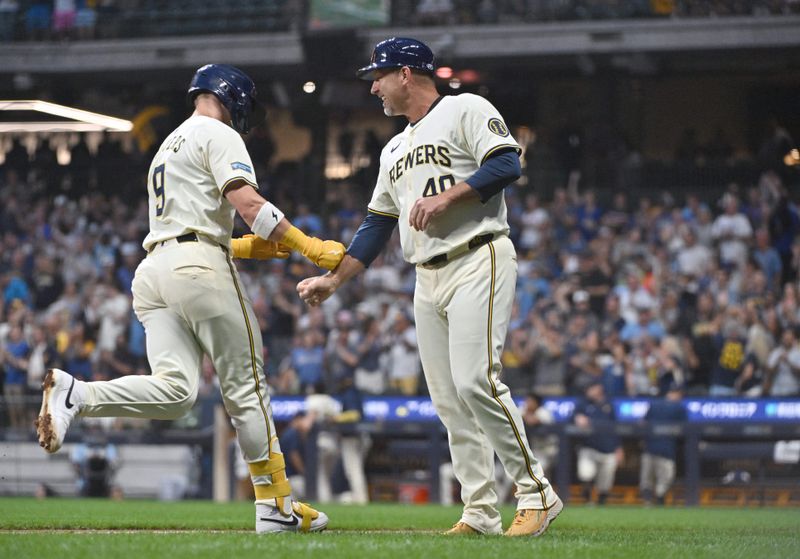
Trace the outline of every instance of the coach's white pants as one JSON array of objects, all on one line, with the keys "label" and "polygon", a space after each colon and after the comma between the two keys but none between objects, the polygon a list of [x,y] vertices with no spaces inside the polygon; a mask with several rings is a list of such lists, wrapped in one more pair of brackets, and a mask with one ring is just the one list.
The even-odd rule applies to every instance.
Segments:
[{"label": "coach's white pants", "polygon": [[417,268],[417,280],[414,301],[418,346],[426,380],[434,406],[447,430],[454,472],[461,485],[464,508],[462,520],[474,528],[489,533],[497,533],[501,530],[494,474],[494,455],[495,451],[517,487],[518,508],[549,508],[557,498],[529,446],[521,415],[506,386],[498,378],[501,368],[500,358],[510,318],[516,282],[516,257],[513,245],[507,237],[502,237],[469,253],[438,269]]},{"label": "coach's white pants", "polygon": [[[85,416],[120,416],[159,419],[177,419],[190,410],[197,396],[203,353],[209,354],[218,376],[225,406],[236,430],[245,460],[249,462],[268,460],[270,440],[275,434],[265,376],[263,372],[262,342],[259,327],[250,302],[243,290],[235,267],[221,247],[205,241],[181,243],[173,241],[166,246],[156,248],[137,268],[132,288],[134,309],[146,332],[147,354],[152,373],[148,376],[128,376],[109,381],[88,383],[88,401],[81,414]],[[275,442],[271,450],[279,452],[279,447]]]},{"label": "coach's white pants", "polygon": [[321,432],[318,436],[318,450],[319,458],[317,484],[317,498],[319,502],[324,503],[332,502],[334,497],[331,482],[337,462],[341,457],[344,473],[349,485],[353,504],[365,504],[369,502],[368,486],[364,469],[364,446],[360,437],[346,436],[339,437],[329,432]]},{"label": "coach's white pants", "polygon": [[649,453],[644,453],[641,455],[640,478],[640,488],[642,492],[651,491],[655,497],[659,498],[664,497],[669,490],[675,480],[676,468],[676,464],[675,460]]},{"label": "coach's white pants", "polygon": [[587,447],[583,447],[578,450],[577,469],[577,476],[579,481],[583,483],[588,483],[594,480],[594,485],[599,493],[609,493],[612,488],[617,467],[617,457],[615,452],[604,453],[592,448]]}]

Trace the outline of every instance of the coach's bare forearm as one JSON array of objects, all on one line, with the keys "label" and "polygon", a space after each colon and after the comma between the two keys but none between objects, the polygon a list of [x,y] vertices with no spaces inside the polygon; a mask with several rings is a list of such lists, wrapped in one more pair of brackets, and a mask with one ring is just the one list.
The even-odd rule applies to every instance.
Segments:
[{"label": "coach's bare forearm", "polygon": [[363,262],[357,258],[354,258],[348,254],[345,254],[344,257],[335,270],[327,274],[336,281],[336,285],[340,285],[364,271],[366,267]]},{"label": "coach's bare forearm", "polygon": [[440,195],[445,195],[449,200],[450,204],[463,200],[471,200],[478,199],[479,195],[476,190],[471,187],[468,183],[462,181],[444,192]]},{"label": "coach's bare forearm", "polygon": [[324,275],[308,278],[298,283],[297,288],[298,293],[302,299],[312,307],[317,306],[327,299],[345,282],[362,271],[365,267],[363,263],[351,256],[345,255],[334,270]]},{"label": "coach's bare forearm", "polygon": [[365,270],[365,265],[358,259],[346,254],[335,270],[329,272],[328,277],[335,281],[337,287],[344,283]]}]

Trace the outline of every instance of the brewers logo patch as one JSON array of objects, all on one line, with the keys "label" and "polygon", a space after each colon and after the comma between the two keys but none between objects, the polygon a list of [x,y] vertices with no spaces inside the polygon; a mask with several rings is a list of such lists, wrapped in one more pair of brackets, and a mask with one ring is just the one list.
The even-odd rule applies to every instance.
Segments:
[{"label": "brewers logo patch", "polygon": [[507,127],[501,119],[497,118],[493,118],[488,121],[488,127],[491,132],[499,136],[505,137],[509,135],[509,131]]}]

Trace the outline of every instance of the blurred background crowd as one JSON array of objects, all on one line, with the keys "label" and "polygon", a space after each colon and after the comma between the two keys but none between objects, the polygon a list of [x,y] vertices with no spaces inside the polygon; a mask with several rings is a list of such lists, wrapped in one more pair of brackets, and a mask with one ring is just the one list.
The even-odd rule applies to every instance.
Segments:
[{"label": "blurred background crowd", "polygon": [[[533,135],[525,148],[525,184],[506,189],[511,236],[520,256],[514,314],[505,347],[503,379],[519,397],[532,391],[546,397],[581,395],[590,384],[603,383],[607,396],[661,396],[677,383],[694,396],[800,396],[800,284],[800,211],[796,205],[797,167],[785,166],[783,159],[795,144],[783,127],[773,122],[752,160],[757,171],[753,179],[731,180],[713,196],[685,189],[645,189],[619,164],[619,188],[599,189],[584,186],[592,156],[584,151],[573,157]],[[45,369],[56,365],[85,380],[110,379],[127,374],[148,374],[144,332],[131,310],[131,282],[137,264],[146,256],[140,244],[148,229],[144,170],[150,154],[125,151],[111,134],[90,150],[82,139],[71,146],[70,164],[62,165],[45,139],[33,151],[14,140],[0,168],[0,362],[10,427],[30,426],[18,396],[37,396]],[[426,390],[417,353],[412,301],[415,270],[402,260],[396,233],[380,257],[359,277],[316,310],[306,307],[295,294],[296,281],[321,272],[302,259],[237,262],[259,319],[269,380],[276,394],[324,393],[355,399],[374,394],[424,395]],[[365,214],[371,180],[330,180],[324,189],[324,200],[314,203],[292,186],[303,180],[298,164],[270,165],[273,139],[268,129],[248,140],[265,191],[306,233],[349,241]],[[720,159],[722,165],[733,165],[731,151],[714,139],[704,146],[683,142],[675,148],[675,162]],[[554,168],[562,185],[546,190],[542,168]],[[216,391],[211,365],[204,370],[205,392]],[[240,221],[235,233],[248,232]]]},{"label": "blurred background crowd", "polygon": [[[82,420],[70,443],[74,469],[35,448],[32,420],[41,403],[41,379],[48,367],[60,367],[85,380],[149,373],[144,331],[132,312],[130,288],[147,230],[147,167],[160,142],[186,117],[185,86],[198,65],[226,61],[250,73],[268,110],[268,123],[246,137],[261,191],[307,233],[348,243],[365,215],[378,170],[380,150],[406,121],[385,118],[367,85],[353,78],[377,41],[398,33],[423,39],[437,54],[436,82],[443,94],[474,93],[493,101],[523,149],[523,176],[505,191],[511,234],[518,253],[518,282],[513,316],[505,346],[502,377],[520,403],[533,447],[551,479],[573,488],[574,498],[602,502],[699,502],[699,487],[745,483],[746,474],[761,482],[760,503],[796,504],[797,452],[783,463],[769,441],[794,439],[800,392],[800,171],[798,97],[800,78],[800,0],[0,0],[0,99],[39,99],[131,120],[131,132],[111,132],[0,102],[0,311],[0,434],[8,460],[0,460],[0,491],[24,495],[45,478],[57,494],[92,493],[93,480],[111,495],[110,470],[125,496],[212,496],[212,470],[239,451],[219,452],[212,440],[227,429],[213,367],[205,362],[197,407],[175,422]],[[412,297],[416,270],[402,261],[396,234],[370,268],[317,310],[303,306],[294,289],[298,280],[322,272],[295,255],[286,260],[236,262],[259,319],[267,376],[274,396],[273,407],[296,492],[316,474],[319,499],[414,501],[421,483],[446,503],[459,499],[440,433],[429,421],[415,422],[407,399],[363,403],[368,396],[420,396],[419,409],[431,412],[418,356]],[[698,400],[713,413],[670,435],[659,428],[684,421]],[[399,401],[396,420],[357,422],[363,405],[369,417]],[[745,422],[749,410],[769,406],[775,414]],[[239,463],[241,487],[250,487],[244,463]],[[86,470],[102,454],[108,468]],[[677,474],[682,480],[671,497],[666,493]],[[729,431],[709,422],[724,417]],[[250,232],[237,220],[235,235]],[[498,480],[499,493],[514,491]]]}]

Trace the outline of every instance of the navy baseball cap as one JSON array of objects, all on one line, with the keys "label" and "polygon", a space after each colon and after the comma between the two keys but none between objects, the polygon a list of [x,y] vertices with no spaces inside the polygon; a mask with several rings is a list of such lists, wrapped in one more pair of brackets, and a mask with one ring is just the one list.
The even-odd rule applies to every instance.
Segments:
[{"label": "navy baseball cap", "polygon": [[434,61],[434,55],[430,48],[420,41],[412,38],[393,37],[378,43],[374,48],[370,64],[361,68],[357,72],[357,77],[364,80],[371,81],[375,79],[374,71],[383,68],[400,68],[406,66],[432,74],[435,68]]}]

